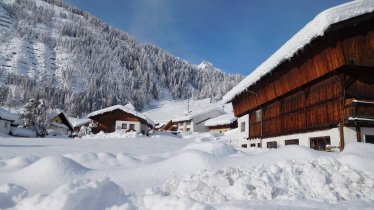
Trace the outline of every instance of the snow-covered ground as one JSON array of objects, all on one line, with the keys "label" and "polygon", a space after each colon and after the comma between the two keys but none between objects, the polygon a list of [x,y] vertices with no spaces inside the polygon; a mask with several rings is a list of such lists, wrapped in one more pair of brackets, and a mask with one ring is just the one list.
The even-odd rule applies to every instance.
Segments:
[{"label": "snow-covered ground", "polygon": [[239,149],[215,140],[209,134],[185,136],[180,138],[158,132],[148,137],[133,135],[113,135],[106,139],[104,135],[83,139],[18,139],[12,138],[0,139],[0,209],[71,209],[180,209],[352,209],[371,209],[374,205],[374,145],[359,143],[349,144],[342,153],[329,153],[316,151],[300,146],[287,146],[276,150],[264,149]]}]

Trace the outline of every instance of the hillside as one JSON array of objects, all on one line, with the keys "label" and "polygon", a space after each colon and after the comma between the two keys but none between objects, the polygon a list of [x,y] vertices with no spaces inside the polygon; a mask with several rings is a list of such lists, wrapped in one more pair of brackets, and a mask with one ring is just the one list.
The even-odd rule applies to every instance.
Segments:
[{"label": "hillside", "polygon": [[151,44],[141,44],[128,34],[112,27],[91,15],[57,0],[2,0],[0,4],[0,101],[3,105],[12,106],[22,105],[25,101],[32,97],[47,98],[50,102],[52,107],[64,109],[73,116],[84,114],[100,108],[116,104],[133,103],[137,109],[141,109],[153,99],[163,99],[165,94],[175,99],[193,98],[195,99],[210,98],[218,100],[243,78],[239,75],[233,75],[227,74],[215,68],[207,61],[199,65],[194,65],[173,56],[161,49]]}]

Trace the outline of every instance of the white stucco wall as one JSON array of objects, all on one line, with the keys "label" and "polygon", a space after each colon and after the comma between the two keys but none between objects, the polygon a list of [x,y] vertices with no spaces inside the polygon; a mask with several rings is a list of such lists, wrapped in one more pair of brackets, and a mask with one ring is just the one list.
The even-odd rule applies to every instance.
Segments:
[{"label": "white stucco wall", "polygon": [[261,147],[263,148],[267,148],[267,143],[269,142],[276,141],[277,143],[277,148],[285,146],[285,140],[299,139],[299,145],[303,146],[310,147],[310,138],[327,136],[331,136],[330,137],[331,146],[339,146],[340,140],[339,129],[337,128],[332,128],[334,129],[325,130],[310,132],[294,134],[275,137],[260,139],[250,139],[248,142],[248,147],[251,144],[255,143],[257,148],[258,143],[262,142]]},{"label": "white stucco wall", "polygon": [[[251,144],[256,144],[256,148],[258,143],[262,143],[262,148],[267,148],[267,142],[277,141],[277,148],[285,146],[285,140],[299,139],[299,145],[310,147],[310,138],[328,136],[330,136],[331,147],[332,146],[340,147],[340,137],[339,128],[333,128],[331,129],[318,131],[302,133],[287,135],[269,138],[259,139],[251,139],[247,142],[249,148]],[[355,142],[357,142],[357,135],[355,127],[344,127],[343,132],[344,130],[344,141],[345,145]],[[364,143],[364,135],[374,135],[374,128],[370,128],[363,127],[361,130],[361,137]],[[238,118],[238,123],[240,122]]]},{"label": "white stucco wall", "polygon": [[9,121],[1,120],[0,121],[0,132],[4,133],[5,134],[9,134],[10,127],[10,123]]},{"label": "white stucco wall", "polygon": [[344,141],[345,145],[353,142],[357,142],[357,135],[356,128],[352,127],[344,127]]},{"label": "white stucco wall", "polygon": [[[238,126],[240,138],[245,139],[249,138],[249,115],[247,114],[243,116],[238,118]],[[245,124],[245,128],[244,132],[241,132],[241,125],[243,121]]]},{"label": "white stucco wall", "polygon": [[127,129],[123,129],[126,130],[128,130],[130,128],[130,124],[134,124],[134,129],[135,131],[140,133],[141,131],[141,124],[140,122],[132,121],[116,121],[115,124],[115,129],[116,131],[121,130],[122,130],[122,124],[127,124]]}]

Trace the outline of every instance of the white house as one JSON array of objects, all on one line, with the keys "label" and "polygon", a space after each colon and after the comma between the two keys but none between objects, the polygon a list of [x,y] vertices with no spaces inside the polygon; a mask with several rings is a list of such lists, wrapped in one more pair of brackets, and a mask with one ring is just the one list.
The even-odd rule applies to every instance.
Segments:
[{"label": "white house", "polygon": [[19,116],[16,114],[10,112],[1,107],[0,108],[0,132],[4,133],[4,134],[8,135],[10,131],[11,124],[15,121],[19,119]]},{"label": "white house", "polygon": [[176,117],[172,119],[172,123],[173,122],[178,124],[178,129],[179,131],[188,132],[208,132],[209,128],[205,126],[205,122],[208,120],[219,116],[225,114],[225,112],[220,108],[216,107],[208,109],[195,111],[188,113],[187,113],[183,116]]}]

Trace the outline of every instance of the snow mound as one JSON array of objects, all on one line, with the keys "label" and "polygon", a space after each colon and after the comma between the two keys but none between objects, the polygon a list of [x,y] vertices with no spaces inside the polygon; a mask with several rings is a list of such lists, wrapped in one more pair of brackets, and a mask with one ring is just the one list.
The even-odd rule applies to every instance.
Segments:
[{"label": "snow mound", "polygon": [[105,133],[102,131],[98,132],[100,133],[89,135],[83,136],[82,139],[105,139],[122,138],[134,138],[141,137],[144,135],[140,133],[138,133],[133,131],[127,132],[124,130],[119,130],[112,133]]},{"label": "snow mound", "polygon": [[230,155],[235,153],[235,150],[230,146],[224,143],[215,141],[210,141],[212,142],[207,142],[193,143],[189,144],[183,148],[179,150],[181,152],[191,150],[199,151],[211,154],[217,156],[225,156]]},{"label": "snow mound", "polygon": [[25,175],[33,177],[38,177],[38,179],[43,179],[43,177],[50,181],[52,176],[54,179],[63,178],[68,178],[69,176],[82,174],[86,172],[90,169],[84,167],[78,163],[66,157],[60,156],[52,156],[46,157],[40,159],[34,163],[20,170],[19,173]]},{"label": "snow mound", "polygon": [[174,179],[164,185],[159,191],[155,190],[154,194],[183,197],[188,197],[197,201],[209,204],[216,204],[233,201],[264,200],[300,200],[304,199],[330,202],[359,200],[364,201],[374,201],[374,179],[368,176],[364,173],[342,164],[333,158],[323,157],[310,161],[304,161],[300,162],[292,161],[281,161],[266,167],[263,165],[252,166],[247,169],[229,168],[211,172],[205,170],[186,175],[180,179]]},{"label": "snow mound", "polygon": [[108,179],[100,179],[102,180],[93,181],[87,180],[69,183],[58,188],[48,195],[44,195],[38,194],[23,200],[17,205],[15,209],[20,210],[51,210],[49,209],[58,210],[80,210],[84,209],[91,210],[102,210],[115,205],[119,205],[127,201],[127,199],[122,189],[116,184]]},{"label": "snow mound", "polygon": [[141,161],[127,154],[121,153],[117,154],[113,154],[108,152],[104,152],[98,153],[88,152],[90,153],[86,153],[68,154],[64,156],[67,157],[86,167],[93,169],[103,169],[115,167],[123,167],[121,168],[135,166]]},{"label": "snow mound", "polygon": [[0,209],[2,209],[9,208],[13,206],[19,201],[23,199],[27,196],[27,190],[24,188],[20,186],[13,184],[3,184],[5,185],[0,185]]},{"label": "snow mound", "polygon": [[374,146],[373,144],[361,143],[351,143],[347,145],[337,159],[341,162],[345,164],[349,165],[357,170],[366,171],[364,172],[370,173],[374,176]]},{"label": "snow mound", "polygon": [[6,169],[4,170],[14,169],[18,169],[23,168],[31,164],[40,159],[39,157],[32,155],[28,155],[30,156],[19,156],[13,157],[8,159],[0,160],[0,169]]}]

